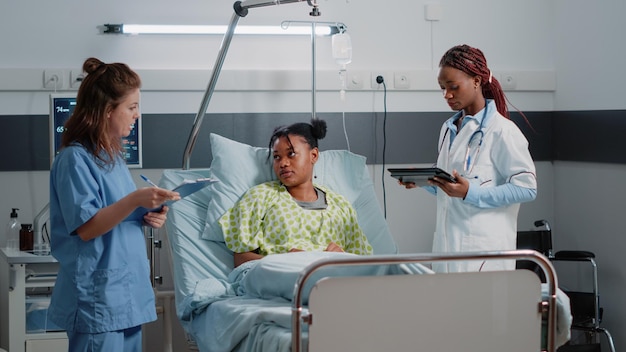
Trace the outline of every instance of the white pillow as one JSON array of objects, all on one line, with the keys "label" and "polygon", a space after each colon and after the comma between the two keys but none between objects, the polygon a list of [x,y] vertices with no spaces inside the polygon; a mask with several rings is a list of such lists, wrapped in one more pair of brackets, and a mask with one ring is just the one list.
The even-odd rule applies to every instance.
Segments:
[{"label": "white pillow", "polygon": [[[211,198],[207,212],[206,222],[202,238],[223,243],[223,233],[217,221],[227,210],[231,208],[248,189],[258,184],[277,179],[273,171],[271,158],[268,159],[268,148],[255,147],[211,133],[210,140],[213,157],[210,168],[213,177],[220,181],[210,186]],[[397,250],[379,206],[365,161],[365,157],[343,150],[320,151],[320,157],[314,168],[314,183],[324,186],[344,196],[356,210],[359,224],[373,247],[375,254],[396,254]]]}]

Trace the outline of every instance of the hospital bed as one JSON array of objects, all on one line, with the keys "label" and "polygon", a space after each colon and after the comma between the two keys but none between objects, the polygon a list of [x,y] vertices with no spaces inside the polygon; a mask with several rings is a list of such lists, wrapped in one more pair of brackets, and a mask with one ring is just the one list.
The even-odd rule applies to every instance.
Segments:
[{"label": "hospital bed", "polygon": [[[273,255],[233,268],[233,253],[226,247],[217,219],[252,186],[275,178],[268,156],[268,149],[250,146],[215,134],[210,135],[212,158],[210,168],[191,170],[189,161],[237,22],[251,8],[305,0],[248,0],[235,2],[235,12],[225,35],[205,94],[191,131],[184,155],[183,170],[164,170],[159,186],[170,189],[187,179],[212,177],[220,181],[173,204],[166,223],[167,237],[171,251],[177,315],[194,348],[203,351],[379,351],[383,350],[486,351],[538,351],[542,349],[553,351],[568,339],[571,320],[568,298],[557,290],[557,280],[549,260],[539,253],[532,251],[485,253],[468,253],[456,256],[431,254],[399,255],[380,208],[364,157],[345,151],[322,151],[314,172],[315,182],[345,196],[356,210],[359,223],[374,250],[373,256],[356,256],[344,253],[304,252]],[[498,258],[534,260],[544,271],[547,283],[542,285],[537,275],[527,270],[455,274],[434,274],[422,263],[451,260],[490,260]],[[313,8],[310,15],[318,17],[317,1],[306,0]],[[313,67],[313,115],[315,119],[315,67]],[[313,35],[313,62],[315,55],[315,41]]]},{"label": "hospital bed", "polygon": [[[568,339],[570,319],[568,298],[560,294],[551,264],[543,255],[533,251],[471,253],[458,256],[427,254],[399,255],[379,206],[364,158],[347,151],[322,151],[315,167],[315,182],[342,194],[353,204],[360,224],[374,249],[373,256],[305,252],[269,256],[233,269],[233,254],[227,248],[216,220],[251,186],[275,178],[265,148],[254,147],[211,133],[210,140],[213,158],[209,169],[165,170],[159,183],[160,187],[171,188],[186,179],[214,177],[218,182],[173,204],[166,224],[167,236],[171,250],[177,315],[193,345],[201,351],[371,351],[390,350],[539,351],[543,347],[551,352]],[[548,282],[542,285],[537,274],[527,270],[454,274],[433,274],[421,263],[446,260],[488,260],[505,258],[533,260],[543,269]]]}]

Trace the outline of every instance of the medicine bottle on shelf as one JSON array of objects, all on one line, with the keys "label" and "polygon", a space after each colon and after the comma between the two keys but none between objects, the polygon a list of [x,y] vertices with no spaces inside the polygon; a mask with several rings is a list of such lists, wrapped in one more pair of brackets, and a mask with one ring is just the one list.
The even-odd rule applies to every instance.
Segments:
[{"label": "medicine bottle on shelf", "polygon": [[10,215],[10,220],[7,225],[6,230],[6,247],[8,251],[13,252],[17,252],[19,249],[19,242],[20,223],[19,223],[17,210],[20,210],[17,208],[12,208],[12,211]]},{"label": "medicine bottle on shelf", "polygon": [[34,234],[32,226],[32,224],[23,224],[21,225],[20,236],[20,251],[32,251],[34,246]]}]

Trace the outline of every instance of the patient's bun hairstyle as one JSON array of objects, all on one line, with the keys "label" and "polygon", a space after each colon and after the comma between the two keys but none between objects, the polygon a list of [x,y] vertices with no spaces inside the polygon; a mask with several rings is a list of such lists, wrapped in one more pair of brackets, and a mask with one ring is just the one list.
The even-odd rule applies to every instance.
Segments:
[{"label": "patient's bun hairstyle", "polygon": [[495,100],[498,112],[509,119],[509,114],[504,93],[499,81],[493,76],[491,71],[488,67],[486,58],[481,50],[464,44],[453,47],[446,52],[440,60],[439,67],[448,66],[460,70],[473,77],[478,75],[481,79],[481,87],[484,98]]},{"label": "patient's bun hairstyle", "polygon": [[318,140],[322,139],[326,136],[327,130],[327,124],[324,120],[313,118],[310,123],[296,123],[286,126],[280,126],[275,129],[270,140],[269,146],[270,152],[270,158],[272,153],[271,150],[276,140],[281,137],[286,137],[290,144],[289,135],[296,135],[304,138],[311,148],[318,148]]},{"label": "patient's bun hairstyle", "polygon": [[[115,160],[114,155],[123,152],[122,141],[117,139],[111,140],[108,135],[108,122],[107,113],[116,108],[131,91],[141,87],[140,77],[124,63],[113,63],[107,64],[96,58],[92,57],[86,60],[83,65],[83,70],[86,74],[80,85],[77,95],[77,102],[74,112],[65,124],[65,130],[62,136],[62,148],[76,142],[81,144],[97,158],[105,164],[109,164]],[[103,157],[103,153],[108,156],[108,158]]]}]

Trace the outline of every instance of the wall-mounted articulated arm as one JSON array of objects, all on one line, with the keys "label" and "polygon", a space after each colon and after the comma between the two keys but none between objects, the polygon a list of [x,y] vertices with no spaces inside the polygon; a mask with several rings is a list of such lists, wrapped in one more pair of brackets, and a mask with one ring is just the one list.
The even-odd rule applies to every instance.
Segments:
[{"label": "wall-mounted articulated arm", "polygon": [[[250,8],[262,7],[266,6],[286,4],[291,3],[307,1],[308,4],[313,7],[313,11],[317,14],[319,14],[317,2],[316,0],[249,0],[241,2],[235,3],[235,11],[237,11],[237,5],[242,9],[246,9],[245,11]],[[241,16],[245,18],[245,15]]]},{"label": "wall-mounted articulated arm", "polygon": [[196,142],[199,131],[215,87],[236,27],[240,17],[244,17],[248,14],[248,9],[252,8],[306,1],[313,9],[310,13],[311,16],[318,16],[320,14],[316,0],[249,0],[245,1],[238,1],[234,3],[234,13],[232,17],[227,30],[222,41],[210,80],[192,128],[183,157],[183,169],[190,169],[190,159],[193,148]]}]

